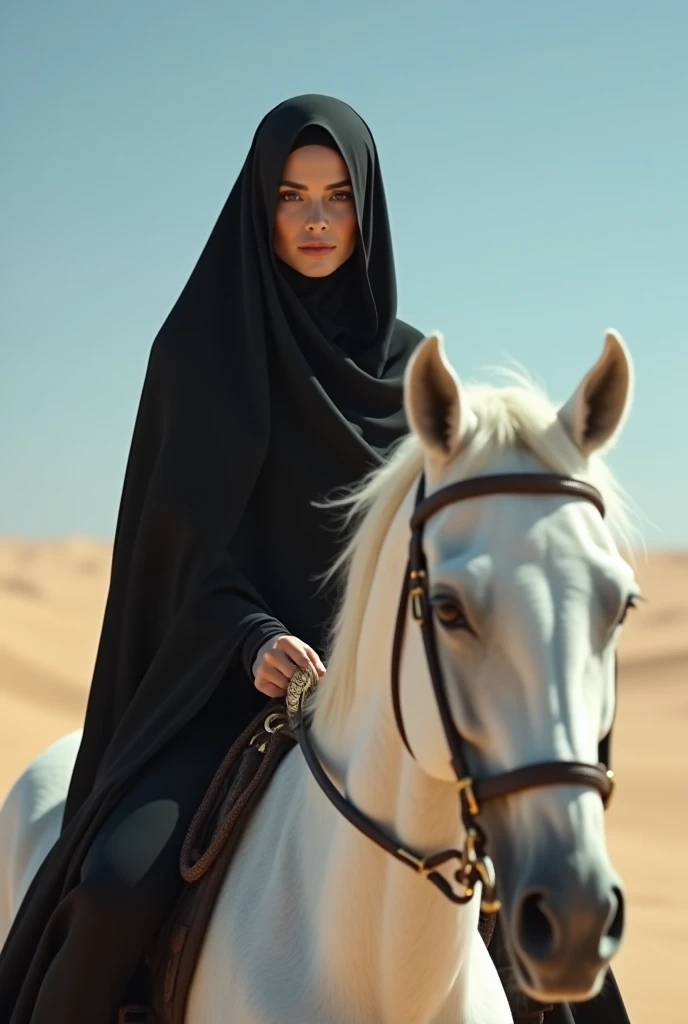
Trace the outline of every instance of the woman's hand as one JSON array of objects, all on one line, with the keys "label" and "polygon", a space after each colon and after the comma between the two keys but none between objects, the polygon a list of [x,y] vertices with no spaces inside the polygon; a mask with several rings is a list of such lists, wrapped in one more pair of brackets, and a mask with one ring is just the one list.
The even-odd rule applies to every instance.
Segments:
[{"label": "woman's hand", "polygon": [[259,648],[252,668],[255,688],[269,697],[282,697],[286,692],[290,680],[297,668],[306,668],[310,663],[316,671],[319,679],[325,675],[325,667],[316,652],[308,645],[296,637],[287,635],[281,635],[272,638]]}]

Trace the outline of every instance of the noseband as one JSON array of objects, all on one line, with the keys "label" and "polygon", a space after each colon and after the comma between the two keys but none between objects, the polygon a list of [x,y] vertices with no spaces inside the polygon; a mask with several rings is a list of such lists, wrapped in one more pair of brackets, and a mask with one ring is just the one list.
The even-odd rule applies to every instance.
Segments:
[{"label": "noseband", "polygon": [[[477,881],[482,883],[481,909],[487,914],[499,911],[494,866],[486,851],[486,836],[478,820],[485,803],[538,787],[557,785],[583,785],[598,791],[606,808],[613,790],[613,774],[609,767],[611,731],[599,742],[598,765],[566,760],[530,764],[493,776],[475,779],[468,774],[466,752],[468,743],[454,723],[440,663],[432,608],[429,600],[427,565],[423,544],[424,524],[442,509],[467,499],[495,495],[552,495],[589,501],[605,516],[603,497],[589,483],[557,475],[533,474],[502,474],[473,478],[447,486],[425,498],[423,476],[420,480],[411,522],[410,553],[398,609],[392,655],[391,680],[393,705],[397,728],[409,754],[414,757],[405,729],[401,708],[400,687],[401,659],[410,602],[413,618],[421,629],[426,659],[437,707],[450,753],[466,837],[463,850],[446,850],[424,857],[398,843],[355,807],[333,784],[314,751],[303,709],[317,682],[313,670],[299,670],[291,680],[287,695],[287,712],[310,770],[330,801],[346,819],[379,846],[437,886],[449,900],[463,905],[472,899]],[[459,862],[453,879],[463,890],[459,893],[437,869],[453,859]]]}]

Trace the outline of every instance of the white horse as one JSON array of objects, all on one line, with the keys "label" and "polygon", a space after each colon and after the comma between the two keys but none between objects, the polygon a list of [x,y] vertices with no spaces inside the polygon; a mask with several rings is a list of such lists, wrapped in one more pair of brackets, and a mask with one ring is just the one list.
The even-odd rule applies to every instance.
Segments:
[{"label": "white horse", "polygon": [[[401,710],[415,761],[405,751],[394,717],[390,692],[390,653],[407,552],[415,485],[424,471],[429,493],[470,475],[557,472],[593,483],[605,497],[607,520],[588,502],[565,496],[491,496],[460,502],[436,514],[424,529],[429,581],[442,598],[436,625],[440,658],[455,722],[470,744],[471,768],[480,778],[544,760],[596,762],[598,741],[610,729],[615,709],[614,651],[623,617],[637,590],[632,571],[617,550],[611,528],[626,541],[629,528],[618,489],[597,454],[616,437],[629,406],[632,380],[631,360],[619,335],[609,332],[602,356],[564,406],[558,409],[529,385],[463,387],[446,360],[441,335],[432,335],[420,345],[405,375],[405,403],[412,434],[349,502],[349,513],[361,518],[338,568],[346,570],[347,586],[335,628],[327,676],[313,701],[312,740],[331,778],[356,806],[402,844],[424,854],[464,844],[455,785],[419,630],[409,614],[400,672]],[[221,1024],[230,1013],[233,1024],[507,1024],[512,1019],[498,977],[477,929],[478,901],[459,907],[344,821],[316,784],[298,748],[287,754],[242,837],[213,915],[191,989],[186,1024]],[[589,787],[571,784],[537,787],[490,803],[480,817],[497,871],[505,930],[520,985],[542,1002],[588,999],[600,990],[608,961],[619,945],[622,925],[622,887],[607,858],[601,796]],[[29,829],[40,758],[18,783],[0,819],[1,843]],[[45,826],[53,835],[18,841],[21,862],[10,885],[24,887],[39,858],[31,856],[31,842],[44,854],[59,823],[54,798]]]},{"label": "white horse", "polygon": [[81,739],[81,729],[60,739],[44,750],[16,782],[8,795],[0,812],[0,950],[4,943],[13,921],[36,873],[60,832],[66,795]]}]

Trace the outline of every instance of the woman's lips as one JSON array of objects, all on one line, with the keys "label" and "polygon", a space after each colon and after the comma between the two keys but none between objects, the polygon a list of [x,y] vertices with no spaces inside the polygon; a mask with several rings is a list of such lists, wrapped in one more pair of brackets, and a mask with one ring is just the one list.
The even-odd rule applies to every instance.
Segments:
[{"label": "woman's lips", "polygon": [[305,254],[315,257],[323,257],[328,255],[333,252],[336,247],[335,245],[311,245],[307,246],[299,246],[299,251]]}]

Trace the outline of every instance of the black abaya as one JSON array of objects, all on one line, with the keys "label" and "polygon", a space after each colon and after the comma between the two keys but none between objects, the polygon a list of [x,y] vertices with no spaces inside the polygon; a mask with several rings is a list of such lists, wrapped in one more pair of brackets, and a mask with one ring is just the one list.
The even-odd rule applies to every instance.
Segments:
[{"label": "black abaya", "polygon": [[[133,435],[116,530],[111,581],[81,745],[69,793],[63,832],[26,898],[0,958],[0,1021],[29,1024],[41,982],[65,939],[58,906],[79,883],[84,858],[121,799],[160,751],[185,730],[220,686],[232,694],[227,743],[264,700],[253,686],[249,670],[258,647],[277,632],[292,633],[322,652],[334,597],[316,579],[332,561],[341,538],[330,515],[312,502],[358,480],[406,430],[401,398],[403,368],[422,334],[396,319],[395,276],[384,192],[374,142],[365,124],[349,106],[327,97],[304,96],[279,105],[260,124],[243,169],[187,285],[153,345]],[[311,124],[330,132],[349,168],[360,230],[357,252],[335,277],[340,301],[332,303],[319,285],[310,297],[296,294],[273,251],[271,234],[281,170],[299,134]],[[358,315],[338,323],[341,298]]]},{"label": "black abaya", "polygon": [[[111,1024],[114,1010],[125,1002],[141,1003],[148,993],[144,975],[136,970],[154,939],[169,907],[185,886],[179,870],[180,850],[188,827],[227,748],[228,697],[219,688],[199,714],[151,759],[117,804],[98,833],[82,865],[79,882],[60,902],[49,923],[53,933],[60,927],[64,938],[43,979],[31,1019],[35,1024]],[[136,981],[134,993],[129,989],[134,977]]]}]

